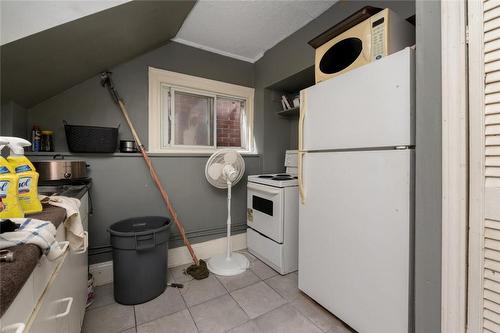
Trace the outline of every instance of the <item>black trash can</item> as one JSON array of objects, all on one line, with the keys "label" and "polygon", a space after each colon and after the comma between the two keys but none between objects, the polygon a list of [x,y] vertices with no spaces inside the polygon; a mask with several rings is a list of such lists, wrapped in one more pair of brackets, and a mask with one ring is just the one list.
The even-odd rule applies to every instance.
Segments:
[{"label": "black trash can", "polygon": [[129,305],[144,303],[162,294],[166,287],[167,269],[167,256],[170,221],[167,217],[140,217],[123,220],[112,224],[108,230],[110,233],[113,259],[114,298],[118,303]]}]

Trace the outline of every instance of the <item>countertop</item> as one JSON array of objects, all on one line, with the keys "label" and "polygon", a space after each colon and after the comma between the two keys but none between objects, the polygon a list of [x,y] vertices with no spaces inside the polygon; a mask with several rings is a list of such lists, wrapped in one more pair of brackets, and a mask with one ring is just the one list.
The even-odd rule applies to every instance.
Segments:
[{"label": "countertop", "polygon": [[[0,262],[0,317],[3,315],[15,298],[35,268],[42,254],[41,250],[38,246],[31,244],[24,244],[7,248],[14,252],[14,262]],[[27,215],[26,217],[48,221],[52,222],[56,228],[66,219],[66,212],[63,208],[52,206],[47,204],[43,204],[43,212]],[[87,188],[83,187],[79,189],[71,188],[68,186],[65,191],[58,193],[61,195],[65,195],[73,197],[80,198],[87,192]]]},{"label": "countertop", "polygon": [[46,195],[48,196],[53,195],[70,197],[74,198],[81,199],[86,192],[91,188],[91,184],[84,185],[40,185],[38,188],[38,193],[41,195]]}]

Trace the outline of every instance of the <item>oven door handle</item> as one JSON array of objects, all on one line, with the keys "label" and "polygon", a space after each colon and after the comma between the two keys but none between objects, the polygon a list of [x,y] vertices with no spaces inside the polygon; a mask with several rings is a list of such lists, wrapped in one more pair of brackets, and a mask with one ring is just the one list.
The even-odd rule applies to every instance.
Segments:
[{"label": "oven door handle", "polygon": [[276,195],[280,194],[281,190],[281,189],[270,187],[272,186],[262,186],[251,183],[248,183],[247,185],[247,189],[263,193],[265,194]]}]

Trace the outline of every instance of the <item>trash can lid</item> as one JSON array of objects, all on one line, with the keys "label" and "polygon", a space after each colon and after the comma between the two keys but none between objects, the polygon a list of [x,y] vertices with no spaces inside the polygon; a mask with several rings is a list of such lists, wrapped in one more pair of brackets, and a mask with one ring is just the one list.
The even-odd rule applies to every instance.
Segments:
[{"label": "trash can lid", "polygon": [[113,224],[109,227],[109,232],[114,235],[123,236],[133,236],[138,235],[149,234],[155,232],[161,231],[170,227],[170,219],[166,217],[154,216],[150,216],[146,217],[141,217],[131,218],[117,222]]}]

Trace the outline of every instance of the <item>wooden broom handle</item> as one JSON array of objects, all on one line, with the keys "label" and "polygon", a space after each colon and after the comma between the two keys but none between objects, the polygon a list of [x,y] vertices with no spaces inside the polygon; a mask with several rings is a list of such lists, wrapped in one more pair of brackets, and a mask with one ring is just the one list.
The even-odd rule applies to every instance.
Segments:
[{"label": "wooden broom handle", "polygon": [[122,100],[120,98],[118,101],[118,104],[127,123],[138,146],[141,147],[143,146],[137,133],[129,117],[128,113]]},{"label": "wooden broom handle", "polygon": [[128,124],[134,138],[142,155],[147,166],[150,172],[152,179],[159,191],[170,215],[174,221],[183,241],[187,248],[195,264],[199,265],[198,259],[189,241],[186,236],[185,231],[183,226],[179,220],[167,193],[163,187],[161,183],[158,175],[154,167],[150,158],[146,152],[144,147],[141,142],[137,133],[129,117],[128,113],[122,100],[118,98],[118,104],[125,119]]}]

